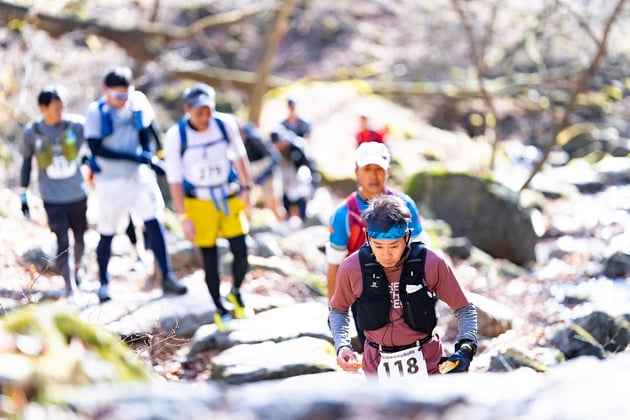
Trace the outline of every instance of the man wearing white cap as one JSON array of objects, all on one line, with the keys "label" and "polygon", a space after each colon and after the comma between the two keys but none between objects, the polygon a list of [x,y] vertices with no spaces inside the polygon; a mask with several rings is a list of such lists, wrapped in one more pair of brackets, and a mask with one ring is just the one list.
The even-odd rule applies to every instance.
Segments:
[{"label": "man wearing white cap", "polygon": [[[408,195],[401,192],[394,191],[386,186],[390,163],[390,153],[384,144],[376,142],[367,142],[362,144],[357,148],[355,156],[355,171],[358,187],[357,191],[350,194],[345,199],[336,209],[331,218],[330,225],[330,236],[326,248],[326,256],[328,264],[327,281],[329,301],[331,299],[335,288],[337,272],[340,264],[346,257],[359,249],[366,239],[364,231],[365,224],[361,220],[362,213],[367,209],[370,200],[384,194],[393,194],[399,196],[406,204],[411,214],[411,240],[417,240],[422,230],[419,213],[415,203]],[[357,327],[359,340],[362,346],[365,338],[361,330]]]}]

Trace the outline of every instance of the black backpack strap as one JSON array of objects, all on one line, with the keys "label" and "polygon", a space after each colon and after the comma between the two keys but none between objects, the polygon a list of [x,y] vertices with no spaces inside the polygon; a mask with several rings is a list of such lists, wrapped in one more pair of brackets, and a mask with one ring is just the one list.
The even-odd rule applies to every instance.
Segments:
[{"label": "black backpack strap", "polygon": [[426,246],[421,242],[412,242],[410,245],[409,255],[405,264],[404,271],[401,276],[401,284],[421,284],[428,289],[426,282],[425,275]]},{"label": "black backpack strap", "polygon": [[[424,333],[431,336],[434,329],[437,323],[437,317],[435,309],[435,305],[437,301],[437,297],[435,293],[429,289],[426,283],[424,266],[426,258],[426,248],[422,242],[412,242],[410,245],[410,252],[401,275],[399,291],[400,298],[403,306],[403,318],[406,324],[413,329]],[[407,287],[414,285],[418,287]]]},{"label": "black backpack strap", "polygon": [[366,243],[359,249],[358,253],[362,275],[363,287],[361,295],[356,302],[356,321],[360,330],[375,330],[384,326],[390,321],[390,311],[391,305],[389,291],[389,284],[384,271],[380,265],[376,262],[372,255],[369,245]]},{"label": "black backpack strap", "polygon": [[385,274],[381,266],[376,261],[372,255],[371,249],[368,243],[366,242],[361,247],[358,252],[363,281],[363,293],[389,296],[388,285]]}]

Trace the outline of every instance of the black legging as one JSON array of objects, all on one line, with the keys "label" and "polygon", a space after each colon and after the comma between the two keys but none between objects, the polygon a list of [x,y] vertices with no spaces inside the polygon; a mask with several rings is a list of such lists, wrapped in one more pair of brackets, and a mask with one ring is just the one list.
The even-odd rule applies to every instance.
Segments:
[{"label": "black legging", "polygon": [[[213,301],[219,313],[223,314],[228,313],[221,301],[218,259],[218,252],[216,247],[201,247],[206,285]],[[245,234],[237,237],[228,239],[230,248],[233,255],[232,271],[233,275],[233,288],[238,290],[242,284],[248,269],[246,238]]]},{"label": "black legging", "polygon": [[137,242],[137,237],[135,229],[135,226],[131,217],[129,218],[129,222],[128,224],[125,232],[129,239],[132,245],[136,246]]},{"label": "black legging", "polygon": [[[67,289],[71,289],[71,270],[78,268],[84,253],[85,246],[84,235],[88,227],[86,215],[87,205],[87,199],[83,199],[77,202],[66,204],[58,204],[44,203],[44,207],[47,214],[49,226],[50,230],[55,234],[57,241],[57,256],[55,262],[57,269],[64,279]],[[70,267],[69,240],[68,229],[72,230],[74,241],[74,263],[72,268]]]},{"label": "black legging", "polygon": [[[153,252],[156,261],[162,274],[163,280],[167,278],[171,272],[171,262],[170,257],[167,252],[163,224],[156,219],[152,219],[144,222],[145,232],[145,247],[148,246]],[[113,235],[105,235],[101,234],[99,242],[96,249],[97,260],[99,269],[99,280],[102,285],[108,284],[109,275],[107,270],[112,251],[111,249],[112,245]]]}]

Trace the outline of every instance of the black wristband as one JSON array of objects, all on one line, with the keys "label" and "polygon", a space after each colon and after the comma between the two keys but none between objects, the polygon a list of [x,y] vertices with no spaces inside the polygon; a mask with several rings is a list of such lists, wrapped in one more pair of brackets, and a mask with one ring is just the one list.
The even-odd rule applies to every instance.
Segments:
[{"label": "black wristband", "polygon": [[477,346],[474,342],[470,340],[464,339],[457,343],[456,344],[456,351],[463,347],[465,348],[469,348],[469,349],[472,353],[472,355],[475,355],[477,351]]}]

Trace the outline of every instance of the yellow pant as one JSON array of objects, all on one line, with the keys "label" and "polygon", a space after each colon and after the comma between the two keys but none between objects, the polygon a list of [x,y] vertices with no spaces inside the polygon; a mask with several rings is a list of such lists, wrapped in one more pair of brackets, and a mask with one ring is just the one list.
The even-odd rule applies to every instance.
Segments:
[{"label": "yellow pant", "polygon": [[212,247],[216,245],[217,238],[220,236],[227,239],[243,235],[249,233],[249,224],[244,209],[244,203],[240,197],[236,196],[228,199],[229,216],[224,211],[219,211],[211,200],[202,200],[194,198],[185,198],[184,204],[188,217],[192,220],[196,231],[195,244],[200,247]]}]

